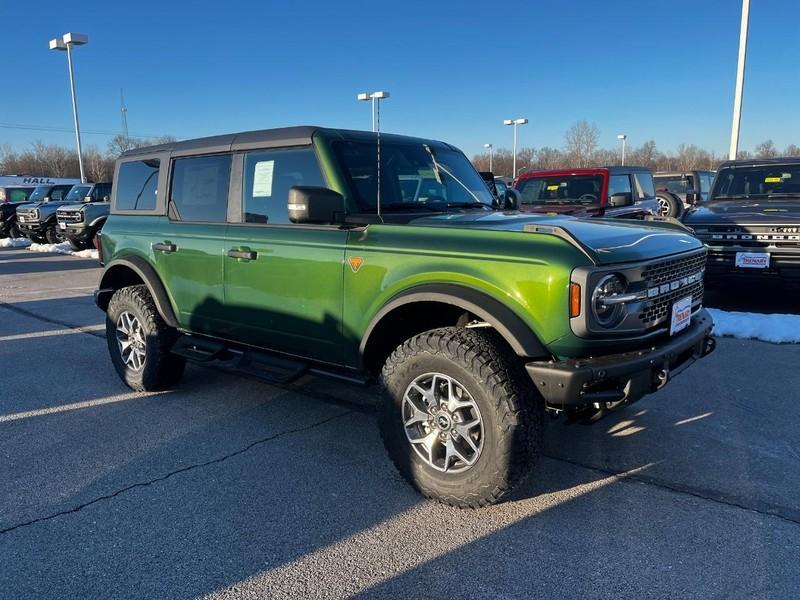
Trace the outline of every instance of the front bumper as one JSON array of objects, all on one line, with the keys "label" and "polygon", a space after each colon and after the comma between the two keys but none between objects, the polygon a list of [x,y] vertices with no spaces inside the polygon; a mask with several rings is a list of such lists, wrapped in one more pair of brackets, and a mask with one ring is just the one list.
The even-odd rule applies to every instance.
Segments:
[{"label": "front bumper", "polygon": [[632,403],[649,393],[656,391],[698,359],[704,357],[715,349],[715,341],[710,335],[714,323],[706,309],[701,309],[696,314],[687,330],[662,344],[648,349],[584,359],[569,359],[561,361],[536,361],[526,364],[526,369],[536,387],[548,405],[558,408],[582,406],[599,402],[623,402]]},{"label": "front bumper", "polygon": [[78,223],[67,223],[65,227],[61,227],[61,223],[58,224],[57,231],[69,238],[84,241],[88,241],[88,239],[92,237],[90,229],[83,221]]},{"label": "front bumper", "polygon": [[33,222],[19,223],[19,221],[17,225],[20,231],[25,235],[44,235],[46,229],[45,225],[41,222]]},{"label": "front bumper", "polygon": [[[731,278],[752,278],[800,281],[800,249],[782,249],[741,247],[725,248],[710,246],[706,266],[705,279],[712,281],[727,280]],[[761,252],[770,254],[769,268],[744,268],[736,266],[736,252]]]}]

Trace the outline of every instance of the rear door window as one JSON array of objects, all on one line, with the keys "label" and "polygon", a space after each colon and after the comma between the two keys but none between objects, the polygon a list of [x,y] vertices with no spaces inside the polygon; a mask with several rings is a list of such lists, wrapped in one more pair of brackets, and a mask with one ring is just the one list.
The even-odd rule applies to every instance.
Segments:
[{"label": "rear door window", "polygon": [[116,208],[122,210],[152,210],[156,208],[156,197],[160,162],[159,159],[146,159],[146,160],[126,162],[120,165],[117,181]]},{"label": "rear door window", "polygon": [[176,159],[173,163],[173,167],[170,200],[170,216],[176,220],[194,222],[210,222],[219,223],[227,221],[227,202],[231,163],[231,154]]}]

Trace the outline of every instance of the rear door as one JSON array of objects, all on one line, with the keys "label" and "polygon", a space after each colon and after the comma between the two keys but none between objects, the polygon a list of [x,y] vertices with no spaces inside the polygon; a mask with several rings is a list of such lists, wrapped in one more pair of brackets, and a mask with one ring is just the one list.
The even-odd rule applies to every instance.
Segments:
[{"label": "rear door", "polygon": [[227,203],[232,154],[220,154],[172,158],[168,188],[168,219],[161,219],[152,233],[152,248],[154,261],[177,310],[177,318],[182,327],[198,333],[218,334],[224,324],[223,311],[222,263],[227,217]]},{"label": "rear door", "polygon": [[237,154],[232,189],[241,186],[236,198],[241,204],[229,227],[225,246],[224,275],[226,312],[233,339],[255,345],[331,363],[341,363],[343,265],[347,231],[332,225],[300,225],[289,222],[287,206],[289,189],[294,185],[326,186],[315,152],[309,147],[260,150]]}]

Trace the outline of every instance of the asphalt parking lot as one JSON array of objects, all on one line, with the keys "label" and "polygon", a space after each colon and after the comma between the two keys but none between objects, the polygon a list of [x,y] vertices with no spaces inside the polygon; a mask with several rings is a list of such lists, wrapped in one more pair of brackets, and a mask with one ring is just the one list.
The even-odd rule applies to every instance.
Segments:
[{"label": "asphalt parking lot", "polygon": [[119,381],[108,358],[100,314],[90,297],[100,271],[91,259],[0,249],[0,457],[0,598],[125,597],[142,598],[367,597],[543,598],[562,597],[797,598],[800,588],[800,347],[721,338],[717,352],[656,394],[591,426],[555,421],[548,423],[545,457],[511,502],[478,511],[460,511],[422,499],[400,479],[385,455],[374,421],[373,391],[311,377],[283,388],[217,370],[191,366],[177,390],[158,394],[133,394]]}]

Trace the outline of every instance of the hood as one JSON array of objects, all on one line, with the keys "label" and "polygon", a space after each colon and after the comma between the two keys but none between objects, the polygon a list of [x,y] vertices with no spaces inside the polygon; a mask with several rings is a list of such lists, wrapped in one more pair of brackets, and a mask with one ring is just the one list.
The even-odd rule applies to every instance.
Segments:
[{"label": "hood", "polygon": [[408,223],[415,226],[442,227],[518,232],[522,235],[555,235],[578,247],[599,265],[641,261],[703,248],[703,244],[693,236],[669,224],[655,223],[644,224],[640,221],[626,221],[596,218],[590,220],[564,216],[525,214],[516,212],[485,212],[452,213],[414,219]]},{"label": "hood", "polygon": [[763,224],[779,222],[800,222],[800,199],[785,199],[781,198],[770,201],[746,199],[740,201],[732,200],[709,201],[699,206],[694,207],[687,211],[683,218],[683,222],[690,226],[702,224],[738,225],[755,224]]}]

